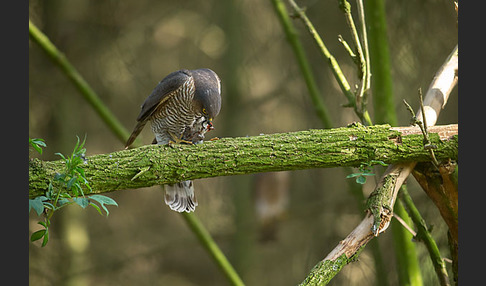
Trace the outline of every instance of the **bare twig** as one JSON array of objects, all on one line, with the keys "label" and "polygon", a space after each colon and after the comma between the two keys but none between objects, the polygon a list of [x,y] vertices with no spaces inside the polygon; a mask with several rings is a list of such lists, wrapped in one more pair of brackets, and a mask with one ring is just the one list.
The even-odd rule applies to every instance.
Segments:
[{"label": "bare twig", "polygon": [[[437,149],[436,145],[431,144],[428,131],[427,128],[426,118],[424,118],[424,122],[418,120],[413,110],[410,105],[409,105],[405,99],[403,99],[403,103],[407,106],[406,107],[411,114],[412,117],[410,121],[411,125],[418,125],[424,137],[424,149],[428,150],[429,153],[431,157],[433,165],[438,169],[439,165],[439,164],[435,156],[433,149]],[[420,109],[423,114],[424,112],[424,108],[421,88],[419,88],[419,95]]]},{"label": "bare twig", "polygon": [[355,57],[355,61],[358,67],[359,75],[361,78],[358,88],[355,94],[357,110],[359,114],[363,113],[363,103],[362,99],[365,92],[366,86],[367,70],[367,65],[361,43],[359,35],[351,13],[351,6],[347,0],[339,0],[339,7],[343,12],[345,16],[346,21],[350,29],[352,36],[353,42],[356,48],[357,55]]},{"label": "bare twig", "polygon": [[336,59],[334,57],[329,51],[325,45],[322,39],[315,28],[312,23],[307,17],[303,9],[296,4],[294,0],[289,0],[290,5],[291,5],[295,12],[297,17],[302,20],[308,31],[312,37],[314,39],[322,54],[329,64],[334,75],[340,87],[348,102],[345,106],[354,107],[355,112],[363,123],[367,125],[372,125],[372,122],[368,112],[366,110],[362,111],[356,104],[356,100],[355,95],[352,91],[350,86]]},{"label": "bare twig", "polygon": [[364,11],[363,0],[356,0],[357,5],[358,9],[359,22],[361,27],[361,39],[363,43],[362,47],[363,47],[364,58],[366,65],[366,74],[364,83],[363,100],[362,104],[366,104],[367,95],[371,86],[371,64],[369,54],[368,39]]},{"label": "bare twig", "polygon": [[407,230],[415,237],[417,234],[401,217],[396,214],[394,214],[393,218],[394,218]]}]

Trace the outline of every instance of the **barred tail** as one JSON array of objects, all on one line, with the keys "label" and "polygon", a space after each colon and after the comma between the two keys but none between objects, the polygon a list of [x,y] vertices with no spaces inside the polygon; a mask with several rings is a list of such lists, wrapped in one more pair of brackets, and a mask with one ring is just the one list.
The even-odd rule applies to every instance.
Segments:
[{"label": "barred tail", "polygon": [[147,120],[142,120],[144,121],[139,121],[135,127],[127,141],[126,146],[125,144],[125,149],[128,149],[133,142],[140,133],[146,124],[147,122]]},{"label": "barred tail", "polygon": [[198,204],[194,192],[193,181],[189,180],[170,185],[165,185],[165,203],[173,210],[179,212],[193,212]]}]

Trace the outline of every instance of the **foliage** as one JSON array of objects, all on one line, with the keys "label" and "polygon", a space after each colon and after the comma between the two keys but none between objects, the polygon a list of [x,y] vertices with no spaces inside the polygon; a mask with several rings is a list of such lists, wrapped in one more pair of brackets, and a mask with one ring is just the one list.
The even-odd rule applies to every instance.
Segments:
[{"label": "foliage", "polygon": [[43,153],[42,147],[46,147],[46,145],[44,141],[44,139],[39,138],[35,138],[33,139],[29,138],[29,143],[36,151],[42,155],[42,151]]},{"label": "foliage", "polygon": [[[44,220],[37,223],[45,228],[34,232],[31,236],[31,241],[35,241],[42,238],[42,248],[47,244],[49,237],[49,227],[51,223],[51,219],[54,212],[65,206],[75,203],[84,209],[89,205],[96,209],[102,215],[101,207],[106,213],[108,217],[109,212],[105,205],[118,205],[113,199],[103,195],[95,195],[85,196],[83,187],[91,192],[92,190],[86,178],[82,165],[87,163],[85,156],[86,150],[84,147],[86,137],[81,144],[78,136],[77,142],[71,155],[67,157],[60,153],[54,153],[61,157],[65,164],[64,172],[55,174],[54,178],[50,180],[46,194],[29,200],[29,212],[33,209],[40,217],[44,212],[45,216]],[[42,154],[42,149],[39,147],[47,147],[43,139],[29,139],[29,142],[34,149]],[[71,191],[72,195],[65,191]]]},{"label": "foliage", "polygon": [[387,164],[382,161],[376,160],[371,160],[370,162],[366,162],[361,164],[359,168],[359,172],[350,174],[351,175],[346,176],[346,178],[356,178],[356,183],[361,184],[365,184],[367,179],[365,178],[368,176],[373,176],[375,175],[372,171],[371,169],[373,165],[379,164],[385,167]]}]

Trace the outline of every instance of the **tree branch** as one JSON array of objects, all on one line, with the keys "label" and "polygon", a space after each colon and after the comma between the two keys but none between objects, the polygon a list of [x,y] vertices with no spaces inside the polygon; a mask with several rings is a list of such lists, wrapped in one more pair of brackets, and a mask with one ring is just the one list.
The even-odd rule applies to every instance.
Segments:
[{"label": "tree branch", "polygon": [[[350,166],[358,166],[362,163],[372,160],[380,160],[388,164],[413,161],[418,162],[431,160],[427,151],[423,149],[423,138],[418,127],[411,127],[398,129],[385,125],[365,127],[357,124],[352,126],[333,129],[314,130],[236,138],[226,138],[197,145],[174,145],[166,146],[154,145],[86,157],[85,174],[94,193],[99,193],[173,183],[184,180],[275,171]],[[45,194],[49,181],[57,173],[61,173],[64,167],[63,161],[43,161],[33,158],[29,163],[29,198]],[[438,159],[457,159],[458,141],[457,125],[431,128],[430,133],[431,142],[437,145],[436,155]],[[449,130],[445,134],[442,130]]]},{"label": "tree branch", "polygon": [[[371,239],[387,229],[392,215],[393,209],[387,209],[383,206],[393,207],[398,191],[402,184],[412,171],[418,162],[401,162],[389,166],[378,182],[374,192],[379,191],[388,198],[386,205],[381,204],[382,212],[377,218],[370,211],[356,228],[343,240],[321,261],[315,266],[301,285],[315,285],[315,280],[322,284],[326,284],[339,272],[342,267],[350,262],[362,249]],[[435,76],[429,87],[424,100],[425,114],[423,115],[421,111],[417,112],[417,119],[422,121],[422,116],[427,116],[428,129],[432,130],[437,120],[439,113],[446,103],[451,92],[458,80],[458,47],[456,46],[438,71]],[[457,254],[457,243],[451,252]],[[386,190],[382,190],[385,185],[389,186]],[[326,267],[330,265],[333,267]]]}]

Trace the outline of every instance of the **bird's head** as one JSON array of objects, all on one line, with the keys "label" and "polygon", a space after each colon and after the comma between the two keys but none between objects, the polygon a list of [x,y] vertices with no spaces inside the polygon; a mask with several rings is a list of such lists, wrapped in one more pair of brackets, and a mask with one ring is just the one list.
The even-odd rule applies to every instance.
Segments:
[{"label": "bird's head", "polygon": [[203,69],[191,70],[190,72],[194,79],[195,87],[195,93],[193,103],[194,110],[199,113],[203,116],[210,121],[214,119],[219,113],[221,108],[221,83],[219,78],[215,72],[209,69],[205,68]]}]

